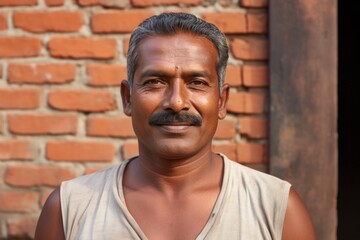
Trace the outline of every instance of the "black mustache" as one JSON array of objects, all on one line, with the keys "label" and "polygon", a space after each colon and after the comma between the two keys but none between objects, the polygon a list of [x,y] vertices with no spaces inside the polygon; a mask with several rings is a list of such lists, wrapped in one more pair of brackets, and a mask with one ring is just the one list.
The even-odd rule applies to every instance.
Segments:
[{"label": "black mustache", "polygon": [[190,123],[195,126],[200,126],[202,125],[202,121],[201,117],[198,116],[193,114],[187,113],[179,113],[168,111],[170,112],[163,112],[152,115],[149,120],[149,124],[152,125],[157,125],[165,123],[180,122],[185,122]]}]

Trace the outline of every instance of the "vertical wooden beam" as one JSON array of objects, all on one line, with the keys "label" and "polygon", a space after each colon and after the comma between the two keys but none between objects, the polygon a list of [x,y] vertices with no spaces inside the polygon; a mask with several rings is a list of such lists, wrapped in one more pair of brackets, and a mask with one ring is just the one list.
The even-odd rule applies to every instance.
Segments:
[{"label": "vertical wooden beam", "polygon": [[270,164],[270,173],[290,181],[302,197],[311,214],[320,240],[327,240],[336,239],[337,214],[336,210],[337,192],[337,54],[337,0],[294,0],[290,1],[276,0],[270,0],[270,7]]}]

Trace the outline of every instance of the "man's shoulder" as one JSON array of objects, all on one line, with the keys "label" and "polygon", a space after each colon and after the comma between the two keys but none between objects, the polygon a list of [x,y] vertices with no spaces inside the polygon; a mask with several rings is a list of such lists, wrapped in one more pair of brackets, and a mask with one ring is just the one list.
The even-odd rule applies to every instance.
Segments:
[{"label": "man's shoulder", "polygon": [[85,191],[87,192],[101,189],[104,185],[112,182],[116,183],[118,174],[122,167],[128,161],[125,161],[118,164],[108,167],[104,169],[93,172],[93,173],[81,176],[65,181],[61,183],[61,192],[72,192],[72,193],[76,192],[80,193]]},{"label": "man's shoulder", "polygon": [[229,159],[225,155],[221,154],[221,155],[226,163],[229,167],[229,171],[231,171],[234,178],[235,177],[242,181],[261,182],[262,182],[267,185],[275,184],[286,185],[290,185],[288,182],[276,176],[270,174],[250,167]]}]

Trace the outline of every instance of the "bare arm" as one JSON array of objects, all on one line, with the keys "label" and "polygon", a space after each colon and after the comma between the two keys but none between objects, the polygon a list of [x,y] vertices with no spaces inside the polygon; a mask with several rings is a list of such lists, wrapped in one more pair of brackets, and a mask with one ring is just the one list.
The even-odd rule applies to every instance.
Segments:
[{"label": "bare arm", "polygon": [[40,215],[37,225],[35,233],[35,240],[46,240],[50,239],[59,240],[64,240],[65,238],[64,234],[62,218],[60,200],[60,189],[58,188],[51,193],[46,202]]},{"label": "bare arm", "polygon": [[317,239],[314,227],[309,214],[307,210],[299,196],[292,187],[290,190],[287,208],[283,227],[283,231],[282,240],[313,240]]}]

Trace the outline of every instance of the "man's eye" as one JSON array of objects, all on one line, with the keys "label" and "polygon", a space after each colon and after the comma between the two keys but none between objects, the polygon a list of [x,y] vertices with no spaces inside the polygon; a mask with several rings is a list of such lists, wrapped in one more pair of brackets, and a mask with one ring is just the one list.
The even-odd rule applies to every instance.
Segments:
[{"label": "man's eye", "polygon": [[145,85],[155,85],[164,84],[164,82],[158,79],[149,79],[151,80],[147,80],[145,83]]},{"label": "man's eye", "polygon": [[193,80],[189,82],[189,85],[198,86],[208,86],[208,83],[206,81],[200,80]]}]

